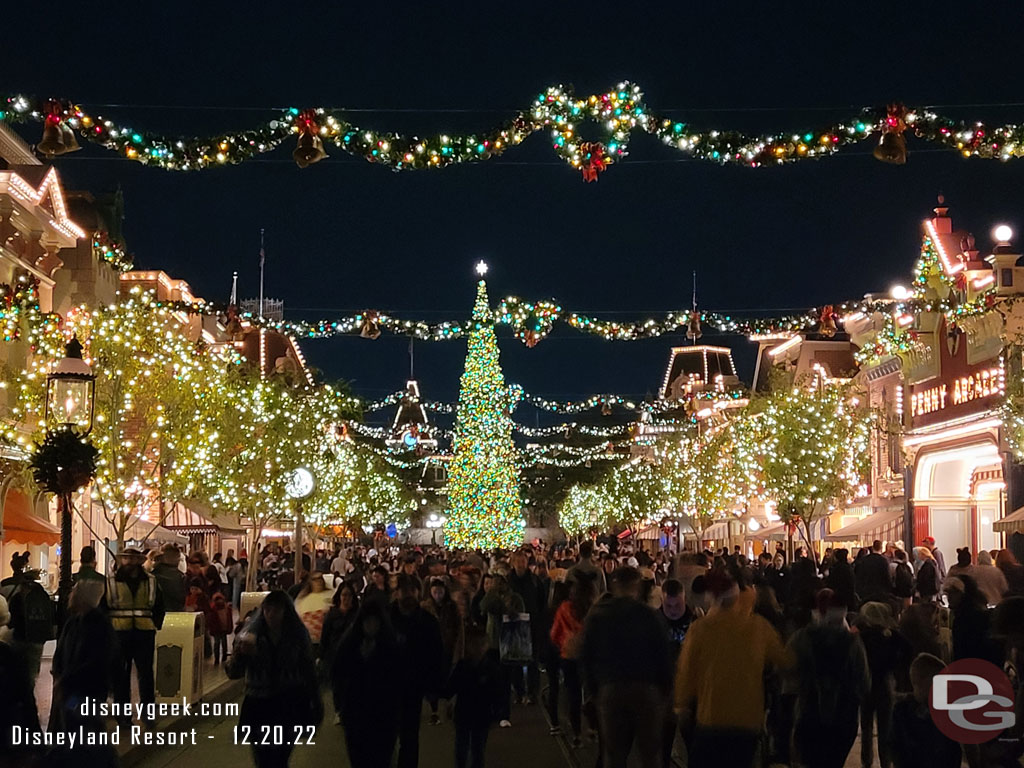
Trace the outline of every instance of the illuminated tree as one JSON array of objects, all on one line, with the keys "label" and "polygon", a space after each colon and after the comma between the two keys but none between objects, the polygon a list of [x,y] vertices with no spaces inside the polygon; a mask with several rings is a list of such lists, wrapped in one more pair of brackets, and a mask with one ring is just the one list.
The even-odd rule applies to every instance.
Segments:
[{"label": "illuminated tree", "polygon": [[48,371],[63,354],[63,344],[72,333],[78,336],[96,376],[94,427],[89,438],[99,451],[96,476],[91,495],[110,525],[120,548],[137,520],[142,534],[165,519],[174,502],[192,497],[209,481],[208,452],[216,449],[217,433],[212,394],[218,390],[216,380],[230,359],[222,352],[198,348],[187,336],[179,316],[155,302],[152,293],[136,289],[116,305],[89,310],[79,308],[69,313],[62,330],[51,324],[35,338],[37,349],[27,369],[16,374],[19,388],[18,416],[38,435],[42,433],[42,384]]},{"label": "illuminated tree", "polygon": [[604,485],[590,486],[577,484],[570,487],[559,507],[559,525],[569,537],[579,538],[596,528],[602,527],[609,515]]},{"label": "illuminated tree", "polygon": [[670,502],[668,506],[685,515],[699,541],[703,543],[708,529],[731,513],[737,505],[744,501],[743,486],[737,479],[741,474],[735,460],[734,433],[730,422],[700,435],[694,434],[668,444],[658,465]]},{"label": "illuminated tree", "polygon": [[564,530],[571,535],[578,535],[591,528],[612,528],[622,526],[635,530],[644,524],[660,517],[660,512],[670,503],[664,479],[655,466],[648,462],[637,460],[615,468],[600,481],[592,485],[574,485],[569,491],[559,510],[561,524]]},{"label": "illuminated tree", "polygon": [[809,548],[813,551],[813,526],[838,506],[853,498],[869,471],[871,415],[851,393],[849,385],[817,379],[810,387],[804,383],[776,387],[762,401],[755,403],[742,432],[748,443],[744,450],[756,462],[767,493],[776,500],[778,512],[783,521],[800,526]]},{"label": "illuminated tree", "polygon": [[518,457],[512,438],[509,396],[499,364],[499,352],[487,298],[485,281],[480,280],[473,314],[474,328],[469,339],[465,370],[462,376],[453,445],[454,453],[449,476],[449,508],[445,536],[452,546],[474,548],[510,548],[522,542],[522,512],[519,494]]},{"label": "illuminated tree", "polygon": [[311,467],[318,480],[317,492],[306,505],[307,516],[323,525],[338,525],[383,527],[393,522],[399,528],[408,527],[411,514],[417,508],[416,499],[396,472],[386,465],[383,459],[366,448],[344,439],[337,439],[332,442]]}]

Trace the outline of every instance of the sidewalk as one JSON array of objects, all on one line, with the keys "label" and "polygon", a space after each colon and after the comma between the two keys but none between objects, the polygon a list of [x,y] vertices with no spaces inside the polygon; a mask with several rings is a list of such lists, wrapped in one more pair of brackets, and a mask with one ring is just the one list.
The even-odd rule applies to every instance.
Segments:
[{"label": "sidewalk", "polygon": [[[49,641],[44,646],[43,656],[40,669],[35,688],[35,696],[41,725],[45,731],[47,726],[52,700],[52,687],[53,681],[51,673],[52,660],[56,641]],[[214,666],[212,657],[203,660],[203,694],[204,698],[214,692],[229,681],[223,670],[223,666]],[[132,679],[132,695],[133,701],[138,701],[137,681],[133,670]]]}]

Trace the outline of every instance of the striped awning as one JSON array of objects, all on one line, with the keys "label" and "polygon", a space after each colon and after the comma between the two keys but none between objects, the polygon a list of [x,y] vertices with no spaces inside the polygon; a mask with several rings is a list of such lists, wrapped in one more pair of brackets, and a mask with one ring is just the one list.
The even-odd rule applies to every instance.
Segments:
[{"label": "striped awning", "polygon": [[887,541],[894,541],[902,538],[904,510],[900,507],[892,507],[868,515],[852,523],[826,535],[825,540],[835,542],[855,542],[868,545],[876,539]]},{"label": "striped awning", "polygon": [[780,541],[787,539],[786,525],[780,522],[767,526],[762,526],[756,531],[748,530],[744,539],[761,541],[774,540]]},{"label": "striped awning", "polygon": [[184,534],[207,533],[240,534],[244,533],[244,529],[237,517],[229,513],[217,514],[212,510],[196,501],[190,501],[185,504],[177,503],[164,519],[163,525],[167,528]]},{"label": "striped awning", "polygon": [[997,464],[978,468],[972,472],[971,479],[970,495],[975,497],[978,486],[984,483],[1004,483],[1003,467],[1001,462]]},{"label": "striped awning", "polygon": [[1024,506],[1000,519],[995,521],[992,527],[994,532],[1011,534],[1017,531],[1024,532]]}]

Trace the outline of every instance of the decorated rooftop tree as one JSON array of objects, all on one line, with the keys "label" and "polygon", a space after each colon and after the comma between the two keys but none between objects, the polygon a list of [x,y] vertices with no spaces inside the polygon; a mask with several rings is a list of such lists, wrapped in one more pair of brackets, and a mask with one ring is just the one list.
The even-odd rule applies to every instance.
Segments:
[{"label": "decorated rooftop tree", "polygon": [[478,548],[512,547],[522,542],[522,507],[519,494],[518,455],[513,442],[509,395],[499,363],[499,352],[488,301],[485,281],[479,281],[465,368],[461,381],[453,445],[454,452],[449,475],[449,508],[445,530],[446,541],[457,547]]}]

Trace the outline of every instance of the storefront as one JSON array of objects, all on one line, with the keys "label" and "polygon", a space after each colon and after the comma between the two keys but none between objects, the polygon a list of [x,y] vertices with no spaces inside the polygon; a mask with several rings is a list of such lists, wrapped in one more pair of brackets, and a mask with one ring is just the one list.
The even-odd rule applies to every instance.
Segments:
[{"label": "storefront", "polygon": [[966,339],[953,338],[944,328],[939,330],[949,339],[937,343],[938,374],[908,386],[906,401],[910,428],[904,440],[909,465],[913,470],[912,521],[913,539],[907,546],[918,545],[925,536],[932,536],[948,560],[957,547],[969,546],[972,552],[1002,547],[1001,535],[993,525],[1005,515],[1004,453],[1002,449],[1001,420],[996,412],[1004,393],[1004,364],[1001,356],[969,361],[969,345]]},{"label": "storefront", "polygon": [[191,501],[186,505],[177,503],[163,521],[164,527],[179,535],[187,537],[189,551],[202,550],[211,556],[217,553],[227,556],[237,557],[241,551],[246,550],[247,533],[236,516],[224,513],[218,514],[197,502]]}]

